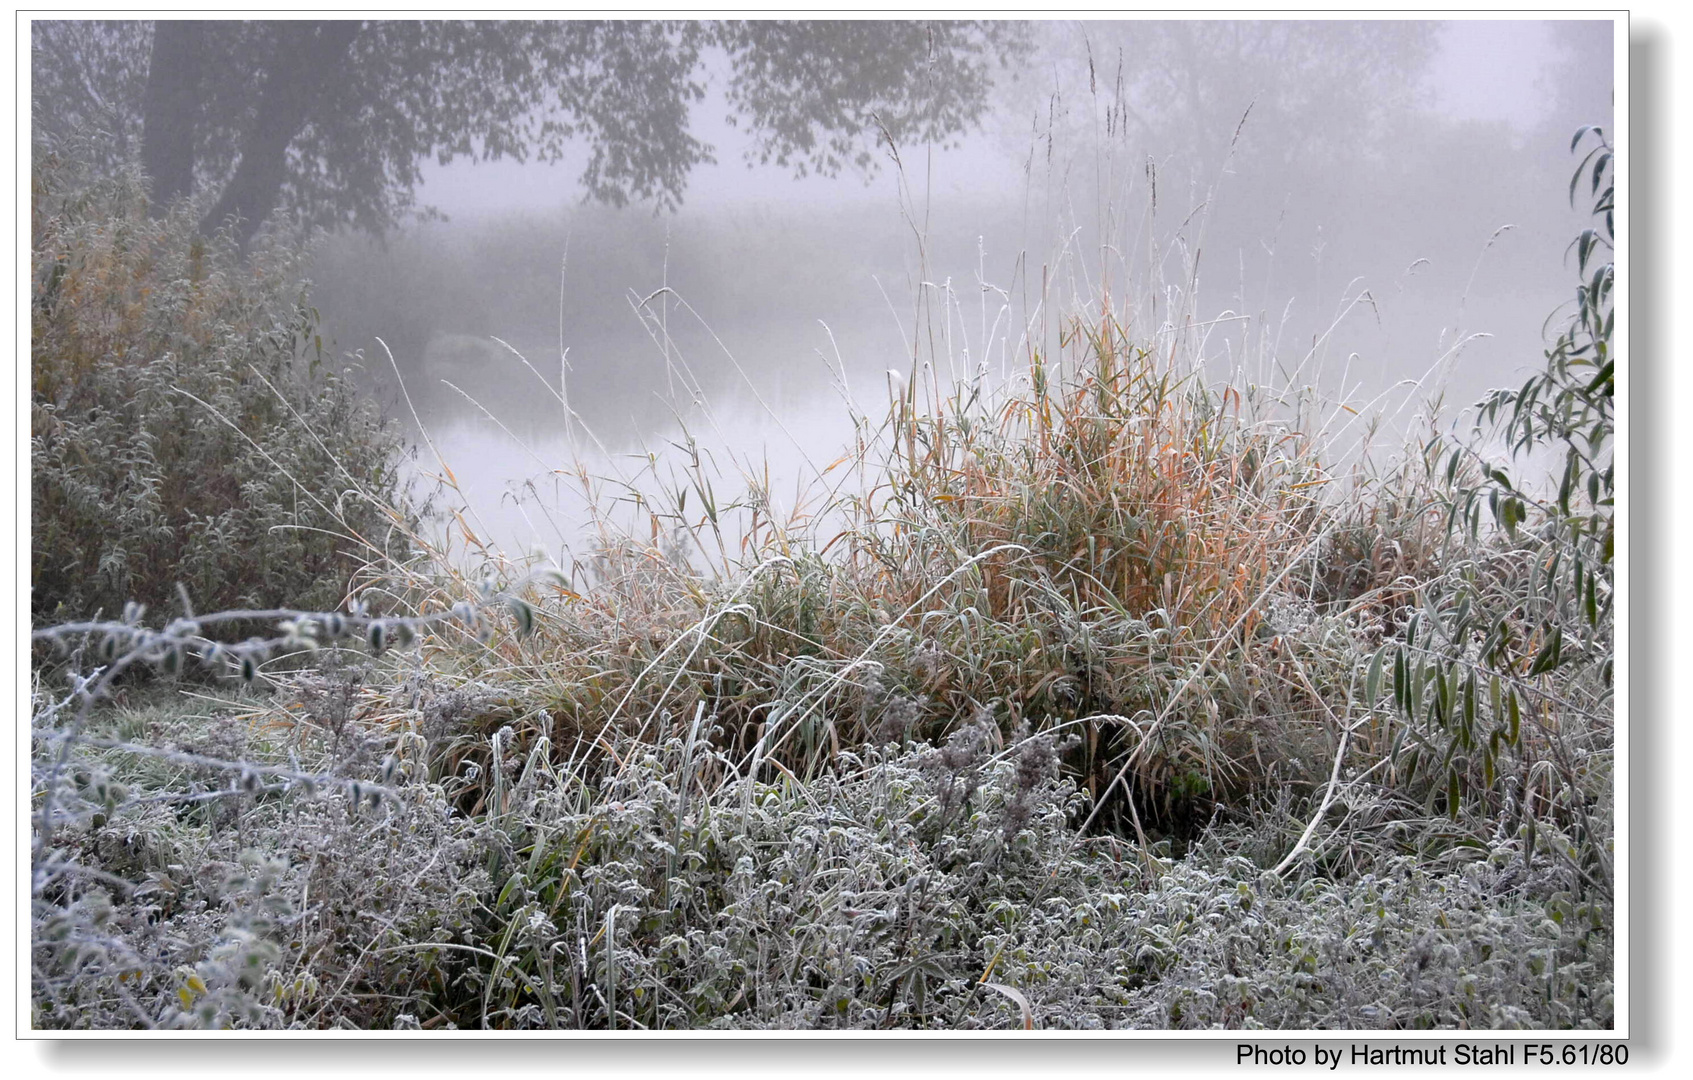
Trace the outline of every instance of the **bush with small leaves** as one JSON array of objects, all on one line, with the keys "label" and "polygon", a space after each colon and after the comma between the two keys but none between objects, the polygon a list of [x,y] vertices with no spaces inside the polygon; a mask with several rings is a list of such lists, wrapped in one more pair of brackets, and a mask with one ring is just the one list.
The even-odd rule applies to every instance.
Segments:
[{"label": "bush with small leaves", "polygon": [[272,606],[337,607],[362,568],[408,558],[415,521],[404,500],[398,433],[323,354],[302,278],[305,250],[289,240],[273,237],[242,256],[229,234],[198,235],[195,208],[180,204],[162,217],[149,215],[145,181],[133,170],[88,175],[73,141],[36,146],[32,178],[31,405],[31,610],[36,624],[117,613],[132,601],[159,611],[176,608],[180,583],[201,610]]}]

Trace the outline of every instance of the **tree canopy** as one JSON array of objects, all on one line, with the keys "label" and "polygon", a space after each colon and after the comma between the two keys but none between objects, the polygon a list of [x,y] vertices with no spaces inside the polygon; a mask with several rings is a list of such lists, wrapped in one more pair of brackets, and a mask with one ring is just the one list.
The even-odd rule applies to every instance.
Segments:
[{"label": "tree canopy", "polygon": [[113,134],[113,153],[141,162],[159,205],[190,193],[207,199],[206,228],[237,216],[244,239],[278,207],[314,224],[384,231],[418,208],[414,194],[426,158],[558,161],[578,139],[592,148],[581,178],[586,197],[621,206],[634,198],[672,209],[681,202],[692,167],[715,161],[714,149],[689,132],[689,108],[704,99],[713,55],[726,61],[730,121],[750,132],[749,159],[786,167],[801,175],[876,170],[875,139],[944,142],[980,121],[996,69],[1013,63],[1027,48],[1025,27],[1004,22],[640,21],[199,21],[115,22],[51,20],[32,24],[32,108],[38,132],[94,126]]}]

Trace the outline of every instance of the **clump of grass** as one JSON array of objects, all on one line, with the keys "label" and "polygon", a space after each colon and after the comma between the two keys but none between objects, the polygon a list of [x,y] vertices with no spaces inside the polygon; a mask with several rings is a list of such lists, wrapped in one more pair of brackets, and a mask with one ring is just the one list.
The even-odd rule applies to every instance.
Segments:
[{"label": "clump of grass", "polygon": [[1055,357],[1031,351],[1027,370],[997,392],[977,382],[919,408],[917,380],[895,404],[886,480],[861,506],[857,560],[882,569],[899,600],[913,600],[939,565],[980,559],[962,585],[971,595],[956,606],[975,616],[957,627],[978,640],[948,636],[951,656],[984,661],[959,681],[965,693],[1005,695],[1010,723],[1026,718],[1038,727],[1088,717],[1085,771],[1096,794],[1128,759],[1151,808],[1221,789],[1244,775],[1225,747],[1243,701],[1217,702],[1229,668],[1248,660],[1260,646],[1273,600],[1296,593],[1288,570],[1312,557],[1332,511],[1322,493],[1331,480],[1317,454],[1316,434],[1293,417],[1250,406],[1240,387],[1207,385],[1201,367],[1176,353],[1133,343],[1127,325],[1109,311],[1072,323]]},{"label": "clump of grass", "polygon": [[[1107,314],[1093,324],[1077,321],[1064,341],[1081,356],[1050,363],[1036,353],[1019,388],[976,412],[958,398],[921,417],[902,399],[897,423],[906,454],[895,458],[883,515],[903,508],[932,519],[967,552],[1013,543],[1079,608],[1109,608],[1129,619],[1162,610],[1189,636],[1202,639],[1238,621],[1250,632],[1264,583],[1310,539],[1305,529],[1317,515],[1314,489],[1327,482],[1306,433],[1291,424],[1262,423],[1244,415],[1238,388],[1208,389],[1196,371],[1183,371],[1130,341],[1127,328]],[[1015,619],[1019,600],[1004,568],[1009,554],[983,568],[989,615]]]},{"label": "clump of grass", "polygon": [[[1278,612],[1307,601],[1307,581],[1336,518],[1314,432],[1296,415],[1249,402],[1238,388],[1207,386],[1198,365],[1131,346],[1125,325],[1107,313],[1094,328],[1077,321],[1050,363],[1034,355],[1027,377],[997,387],[977,380],[947,397],[906,388],[844,466],[879,479],[810,513],[845,525],[819,553],[802,521],[779,521],[756,492],[739,506],[750,524],[739,540],[725,541],[728,514],[694,460],[677,489],[635,490],[646,537],[620,532],[603,516],[599,549],[539,605],[534,640],[500,641],[465,667],[466,678],[494,678],[523,692],[528,713],[520,723],[563,748],[630,733],[667,738],[704,706],[747,762],[813,776],[837,754],[892,733],[905,740],[942,739],[967,716],[991,715],[1001,738],[1017,727],[1075,729],[1084,737],[1073,758],[1088,792],[1101,797],[1128,765],[1141,808],[1115,807],[1116,829],[1144,809],[1155,832],[1197,834],[1218,796],[1239,796],[1295,767],[1287,742],[1332,743],[1331,725],[1303,688],[1261,677]],[[418,582],[443,607],[460,585]],[[1319,750],[1297,767],[1313,779],[1327,755]],[[491,561],[496,581],[523,568]]]}]

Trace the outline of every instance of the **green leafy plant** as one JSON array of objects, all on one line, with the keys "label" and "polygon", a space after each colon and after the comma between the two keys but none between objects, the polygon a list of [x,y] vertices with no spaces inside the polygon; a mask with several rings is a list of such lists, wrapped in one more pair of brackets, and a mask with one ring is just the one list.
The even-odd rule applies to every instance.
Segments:
[{"label": "green leafy plant", "polygon": [[[1424,461],[1445,490],[1438,503],[1450,532],[1468,545],[1420,595],[1420,605],[1406,619],[1401,638],[1379,651],[1370,665],[1370,688],[1391,685],[1395,710],[1410,723],[1394,743],[1396,771],[1455,819],[1465,812],[1503,821],[1530,839],[1543,821],[1573,830],[1577,842],[1567,852],[1587,885],[1609,896],[1612,878],[1610,843],[1614,587],[1615,440],[1614,264],[1606,258],[1614,239],[1613,153],[1600,128],[1582,128],[1571,147],[1594,141],[1571,182],[1571,198],[1585,186],[1597,220],[1572,243],[1580,276],[1573,315],[1546,354],[1546,365],[1517,388],[1496,391],[1480,404],[1477,431],[1496,430],[1512,455],[1516,476],[1473,446],[1436,438],[1425,447]],[[1520,478],[1545,469],[1557,482],[1550,494]]]}]

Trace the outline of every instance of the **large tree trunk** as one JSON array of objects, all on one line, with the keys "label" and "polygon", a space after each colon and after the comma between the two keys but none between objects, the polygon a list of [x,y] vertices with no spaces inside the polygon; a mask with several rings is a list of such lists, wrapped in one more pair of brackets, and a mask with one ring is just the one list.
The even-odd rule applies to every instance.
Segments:
[{"label": "large tree trunk", "polygon": [[160,212],[174,199],[192,193],[197,115],[200,110],[201,65],[204,54],[205,22],[189,20],[161,20],[156,22],[143,104],[142,167],[152,181],[152,204]]},{"label": "large tree trunk", "polygon": [[321,87],[336,79],[361,22],[297,22],[277,23],[274,49],[263,74],[259,102],[252,124],[243,135],[236,172],[201,227],[208,232],[235,217],[238,238],[245,245],[276,206],[287,177],[287,151],[294,138],[306,127],[323,98]]}]

